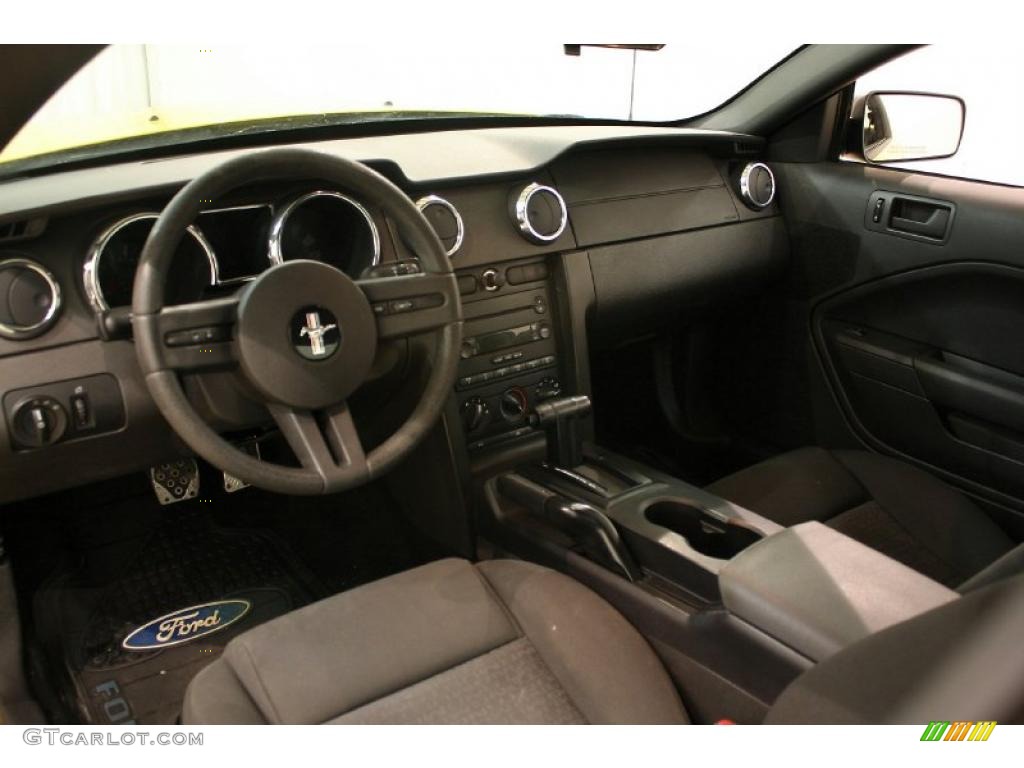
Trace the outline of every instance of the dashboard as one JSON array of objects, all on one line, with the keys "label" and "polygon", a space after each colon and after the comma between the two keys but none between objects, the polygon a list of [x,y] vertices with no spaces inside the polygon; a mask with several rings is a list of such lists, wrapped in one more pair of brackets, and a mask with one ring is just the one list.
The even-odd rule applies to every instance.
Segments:
[{"label": "dashboard", "polygon": [[[579,126],[455,131],[328,141],[306,146],[360,160],[391,179],[417,204],[453,262],[462,296],[465,328],[459,375],[449,409],[451,448],[470,456],[502,447],[531,433],[525,416],[536,402],[563,393],[588,392],[588,348],[652,332],[686,308],[706,306],[758,288],[785,263],[789,250],[770,167],[757,159],[764,143],[750,136],[686,130]],[[0,503],[135,471],[187,453],[149,399],[130,337],[130,303],[136,267],[157,214],[184,183],[237,150],[63,172],[0,183],[0,396],[4,412],[0,432]],[[240,189],[204,208],[178,244],[165,300],[179,304],[231,293],[273,265],[296,258],[333,264],[353,278],[416,258],[383,213],[352,194],[310,178]],[[384,346],[378,356],[400,384],[411,351]],[[384,392],[374,414],[385,419],[401,405]],[[224,408],[215,415],[245,427],[246,409]],[[197,389],[235,388],[209,379]],[[38,418],[49,424],[40,438]]]}]

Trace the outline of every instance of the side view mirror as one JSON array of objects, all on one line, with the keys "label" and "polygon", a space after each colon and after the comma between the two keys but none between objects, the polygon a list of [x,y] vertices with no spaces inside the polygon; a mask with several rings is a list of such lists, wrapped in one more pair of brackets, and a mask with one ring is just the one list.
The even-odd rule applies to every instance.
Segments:
[{"label": "side view mirror", "polygon": [[959,97],[924,93],[870,92],[863,101],[862,140],[863,158],[872,163],[878,163],[945,158],[954,155],[959,148],[964,126],[965,104]]}]

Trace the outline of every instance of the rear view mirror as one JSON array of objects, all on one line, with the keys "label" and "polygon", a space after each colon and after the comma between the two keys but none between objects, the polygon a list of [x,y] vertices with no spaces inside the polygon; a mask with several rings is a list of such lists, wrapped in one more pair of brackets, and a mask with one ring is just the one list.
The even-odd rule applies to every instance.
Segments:
[{"label": "rear view mirror", "polygon": [[865,99],[863,115],[863,155],[868,162],[877,163],[944,158],[954,155],[958,149],[963,131],[965,110],[964,102],[959,97],[909,92],[871,92]]}]

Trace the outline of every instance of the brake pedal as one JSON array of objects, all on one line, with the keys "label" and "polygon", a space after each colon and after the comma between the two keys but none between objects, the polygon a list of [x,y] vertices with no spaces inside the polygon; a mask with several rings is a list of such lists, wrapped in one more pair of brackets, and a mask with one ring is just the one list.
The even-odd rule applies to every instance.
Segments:
[{"label": "brake pedal", "polygon": [[168,505],[194,498],[198,495],[199,485],[199,476],[198,467],[194,459],[188,458],[162,464],[152,467],[149,473],[152,486],[158,501],[161,505]]},{"label": "brake pedal", "polygon": [[[249,484],[226,471],[222,471],[223,477],[223,486],[226,493],[233,493],[248,488]],[[255,440],[250,440],[242,443],[236,444],[237,448],[259,460],[261,457],[259,449],[259,443]]]},{"label": "brake pedal", "polygon": [[223,486],[226,493],[233,493],[249,487],[249,484],[225,471],[223,471]]}]

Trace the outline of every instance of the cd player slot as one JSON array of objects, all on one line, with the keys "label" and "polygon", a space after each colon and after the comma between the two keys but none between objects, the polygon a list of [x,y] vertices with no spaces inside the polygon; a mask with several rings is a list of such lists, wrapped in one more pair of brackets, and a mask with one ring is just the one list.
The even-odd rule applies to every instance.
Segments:
[{"label": "cd player slot", "polygon": [[552,335],[551,325],[545,321],[539,321],[476,336],[466,336],[463,341],[461,351],[461,357],[465,360],[511,347],[527,344],[532,342],[550,339]]}]

